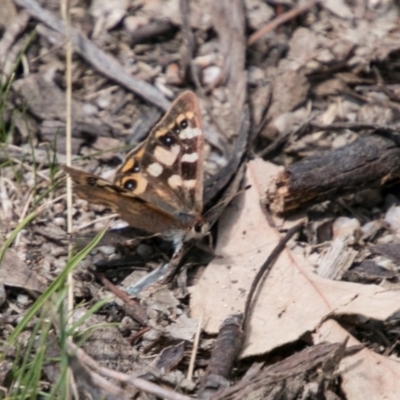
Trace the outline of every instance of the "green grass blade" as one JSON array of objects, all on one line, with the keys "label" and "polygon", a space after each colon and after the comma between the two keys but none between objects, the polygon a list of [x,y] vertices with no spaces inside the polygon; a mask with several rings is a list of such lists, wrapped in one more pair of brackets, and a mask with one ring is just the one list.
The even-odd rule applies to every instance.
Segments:
[{"label": "green grass blade", "polygon": [[49,287],[36,301],[25,315],[24,317],[14,330],[7,340],[8,343],[13,343],[31,319],[39,310],[50,297],[54,293],[59,289],[63,287],[66,279],[68,275],[88,254],[92,250],[97,246],[106,231],[106,227],[96,236],[90,244],[80,251],[74,256],[69,260],[65,268],[57,278],[53,282]]}]

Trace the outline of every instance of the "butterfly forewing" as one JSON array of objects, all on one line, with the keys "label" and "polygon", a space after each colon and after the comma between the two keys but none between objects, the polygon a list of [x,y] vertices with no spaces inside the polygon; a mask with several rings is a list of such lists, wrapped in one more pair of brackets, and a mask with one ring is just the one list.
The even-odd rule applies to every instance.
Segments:
[{"label": "butterfly forewing", "polygon": [[151,131],[143,147],[130,153],[126,161],[116,174],[115,184],[129,190],[164,211],[173,215],[184,214],[198,215],[202,211],[203,167],[203,133],[201,123],[201,116],[196,96],[190,92],[184,92],[173,104],[170,110],[156,126]]}]

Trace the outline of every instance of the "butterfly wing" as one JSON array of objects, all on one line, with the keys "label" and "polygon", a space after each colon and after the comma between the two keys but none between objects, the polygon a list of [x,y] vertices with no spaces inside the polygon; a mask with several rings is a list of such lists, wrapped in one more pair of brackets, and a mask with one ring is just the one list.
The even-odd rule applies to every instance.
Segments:
[{"label": "butterfly wing", "polygon": [[109,207],[120,214],[120,217],[132,226],[138,229],[143,230],[151,234],[155,234],[164,233],[184,228],[179,220],[168,214],[158,209],[151,204],[116,185],[95,175],[79,170],[65,166],[63,166],[63,170],[71,177],[74,183],[74,190],[77,195],[90,203],[103,205]]},{"label": "butterfly wing", "polygon": [[133,151],[128,155],[125,162],[118,170],[114,181],[115,185],[132,193],[170,215],[180,219],[182,223],[192,222],[190,216],[197,216],[202,212],[203,182],[203,132],[201,122],[201,115],[197,99],[193,92],[184,92],[177,99],[166,114],[151,131],[144,145]]}]

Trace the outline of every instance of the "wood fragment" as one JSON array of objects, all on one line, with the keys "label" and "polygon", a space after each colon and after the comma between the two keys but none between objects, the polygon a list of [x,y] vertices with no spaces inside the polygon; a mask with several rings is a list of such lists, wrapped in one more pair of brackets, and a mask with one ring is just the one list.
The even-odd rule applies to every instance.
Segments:
[{"label": "wood fragment", "polygon": [[332,150],[323,152],[316,156],[306,158],[289,166],[277,176],[273,185],[267,191],[266,196],[271,212],[279,214],[284,214],[326,200],[332,200],[345,194],[356,193],[365,188],[378,188],[388,184],[393,184],[400,181],[400,149],[395,142],[390,139],[375,135],[357,139],[349,145]]},{"label": "wood fragment", "polygon": [[390,259],[396,263],[400,263],[400,244],[398,240],[396,240],[391,243],[379,243],[375,245],[371,246],[371,250],[376,253],[380,254]]},{"label": "wood fragment", "polygon": [[321,258],[318,264],[316,273],[323,278],[335,280],[341,280],[343,276],[350,267],[358,254],[359,253],[350,246],[350,239],[347,237],[338,237],[333,240],[328,251]]},{"label": "wood fragment", "polygon": [[147,315],[145,309],[141,306],[139,302],[135,300],[130,298],[125,292],[121,290],[109,281],[103,274],[98,272],[92,271],[105,287],[109,290],[115,295],[121,299],[125,302],[125,313],[130,317],[143,326],[147,325]]},{"label": "wood fragment", "polygon": [[167,347],[162,350],[156,363],[155,368],[158,369],[161,373],[165,373],[173,370],[182,360],[184,356],[185,344],[184,340],[176,345],[172,345]]},{"label": "wood fragment", "polygon": [[173,29],[173,25],[169,21],[161,20],[156,20],[158,21],[153,21],[146,25],[140,27],[131,33],[130,36],[131,40],[130,43],[133,47],[136,44],[142,43],[156,36],[164,34],[168,32]]},{"label": "wood fragment", "polygon": [[227,318],[221,325],[220,331],[214,347],[208,367],[202,380],[199,392],[198,397],[202,399],[206,399],[210,398],[212,394],[221,389],[229,386],[229,377],[234,363],[242,348],[244,338],[244,334],[241,327],[243,315],[241,314],[237,314]]},{"label": "wood fragment", "polygon": [[182,19],[182,25],[183,45],[181,48],[181,78],[185,79],[189,70],[189,66],[191,66],[192,76],[193,79],[195,75],[194,65],[192,63],[195,47],[195,39],[191,28],[190,21],[190,7],[189,0],[180,0],[179,3],[181,19]]},{"label": "wood fragment", "polygon": [[288,386],[295,376],[305,377],[306,372],[317,370],[320,366],[327,376],[322,376],[321,379],[331,380],[331,371],[336,368],[342,358],[349,355],[355,351],[361,350],[361,346],[354,346],[344,349],[345,343],[339,343],[329,344],[323,343],[308,348],[282,361],[276,363],[265,368],[260,372],[256,370],[253,374],[250,374],[244,379],[232,387],[225,389],[215,395],[212,400],[222,400],[247,398],[248,399],[253,398],[251,394],[258,389],[264,387],[264,394],[272,392],[277,385],[281,390],[281,396],[267,398],[285,398],[286,390],[290,390]]}]

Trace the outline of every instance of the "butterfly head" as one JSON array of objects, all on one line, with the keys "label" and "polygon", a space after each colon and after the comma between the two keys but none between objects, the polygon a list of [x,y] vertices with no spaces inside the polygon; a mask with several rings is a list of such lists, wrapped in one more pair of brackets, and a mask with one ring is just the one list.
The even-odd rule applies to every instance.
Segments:
[{"label": "butterfly head", "polygon": [[204,219],[200,217],[193,226],[190,231],[188,235],[190,240],[191,239],[200,239],[208,234],[210,228],[208,223]]}]

